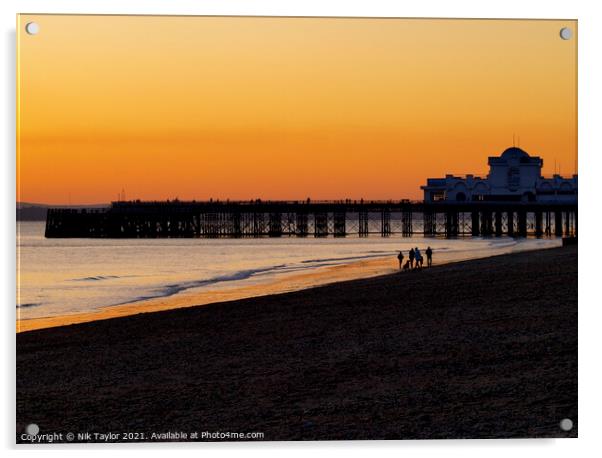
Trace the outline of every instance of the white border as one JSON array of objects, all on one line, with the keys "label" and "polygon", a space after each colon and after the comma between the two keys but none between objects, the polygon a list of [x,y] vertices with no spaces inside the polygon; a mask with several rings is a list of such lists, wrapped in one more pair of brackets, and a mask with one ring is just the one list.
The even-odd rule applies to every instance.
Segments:
[{"label": "white border", "polygon": [[[15,35],[15,13],[191,14],[202,15],[361,16],[434,17],[562,18],[579,20],[579,101],[580,241],[582,257],[579,262],[580,281],[579,294],[579,439],[553,440],[423,441],[377,442],[263,443],[167,444],[88,446],[86,453],[128,455],[134,452],[163,456],[168,449],[175,448],[184,453],[246,454],[252,457],[286,453],[291,456],[326,455],[364,456],[368,453],[396,456],[403,454],[419,455],[435,453],[451,457],[489,456],[495,457],[544,455],[548,457],[587,456],[595,453],[601,413],[600,396],[600,328],[602,324],[601,301],[597,289],[601,243],[595,239],[594,230],[602,228],[598,198],[594,181],[600,172],[601,134],[602,120],[600,116],[602,75],[601,55],[602,19],[594,0],[541,1],[513,0],[497,1],[441,0],[437,1],[331,0],[280,1],[276,0],[163,1],[153,0],[86,0],[20,1],[4,0],[0,3],[2,24],[3,56],[0,67],[4,106],[0,113],[0,126],[5,142],[2,157],[1,214],[0,235],[4,255],[1,275],[3,298],[2,328],[4,332],[2,343],[6,362],[1,380],[3,413],[0,417],[0,431],[3,447],[14,453],[15,403],[14,397],[15,261]],[[81,447],[56,446],[41,446],[47,453],[82,453]]]}]

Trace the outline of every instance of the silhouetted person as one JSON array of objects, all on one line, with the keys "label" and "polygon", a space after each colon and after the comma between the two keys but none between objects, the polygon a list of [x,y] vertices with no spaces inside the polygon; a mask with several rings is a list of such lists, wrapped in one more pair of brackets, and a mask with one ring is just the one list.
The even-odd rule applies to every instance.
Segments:
[{"label": "silhouetted person", "polygon": [[423,259],[420,251],[418,247],[417,246],[414,250],[415,252],[415,256],[416,268],[422,268],[423,263]]},{"label": "silhouetted person", "polygon": [[415,253],[414,249],[411,249],[409,252],[409,257],[410,267],[413,268],[414,266]]},{"label": "silhouetted person", "polygon": [[401,271],[402,267],[404,256],[402,252],[403,251],[399,251],[399,255],[398,253],[397,258],[399,262],[399,268]]},{"label": "silhouetted person", "polygon": [[430,246],[428,246],[425,252],[427,259],[427,266],[430,267],[432,266],[432,257],[433,251]]}]

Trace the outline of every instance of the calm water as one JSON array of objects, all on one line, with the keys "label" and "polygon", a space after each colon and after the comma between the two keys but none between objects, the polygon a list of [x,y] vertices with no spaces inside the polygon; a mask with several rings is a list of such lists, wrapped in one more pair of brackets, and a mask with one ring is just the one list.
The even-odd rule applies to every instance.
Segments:
[{"label": "calm water", "polygon": [[423,251],[429,244],[434,250],[434,262],[438,263],[561,245],[558,239],[523,239],[519,241],[509,238],[467,238],[452,240],[415,237],[409,239],[400,237],[339,238],[221,239],[131,239],[126,240],[90,239],[44,239],[44,222],[21,222],[18,227],[18,277],[17,313],[19,319],[53,316],[90,311],[103,307],[198,290],[216,290],[272,282],[277,279],[309,271],[320,272],[332,266],[374,258],[390,257],[393,268],[397,250],[403,250],[405,255],[412,246],[419,246]]}]

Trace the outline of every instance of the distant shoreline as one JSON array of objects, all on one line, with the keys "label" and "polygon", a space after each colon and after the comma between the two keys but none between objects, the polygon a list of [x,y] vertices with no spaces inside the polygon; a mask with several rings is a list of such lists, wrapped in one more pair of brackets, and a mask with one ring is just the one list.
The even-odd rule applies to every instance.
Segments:
[{"label": "distant shoreline", "polygon": [[16,202],[16,222],[35,222],[33,221],[41,222],[46,222],[46,215],[49,208],[91,209],[106,208],[110,207],[110,204],[70,205],[36,204],[38,203],[26,203]]},{"label": "distant shoreline", "polygon": [[[108,429],[145,431],[202,430],[262,431],[266,440],[577,437],[577,246],[502,255],[444,265],[413,273],[400,273],[338,283],[288,293],[131,316],[21,333],[17,335],[17,432],[34,419],[48,431],[61,432]],[[566,433],[557,426],[562,418],[571,418],[576,427]],[[55,415],[69,410],[69,416]]]}]

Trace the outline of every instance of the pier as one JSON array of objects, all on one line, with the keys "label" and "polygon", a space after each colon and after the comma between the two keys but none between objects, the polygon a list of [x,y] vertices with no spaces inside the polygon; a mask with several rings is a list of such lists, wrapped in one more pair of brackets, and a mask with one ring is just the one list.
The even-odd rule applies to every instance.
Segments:
[{"label": "pier", "polygon": [[48,209],[45,233],[46,238],[231,238],[254,237],[336,237],[377,235],[382,237],[397,236],[408,237],[416,235],[450,237],[469,236],[543,236],[573,237],[577,235],[577,203],[502,202],[472,201],[468,202],[368,201],[233,201],[119,201],[104,209]]}]

